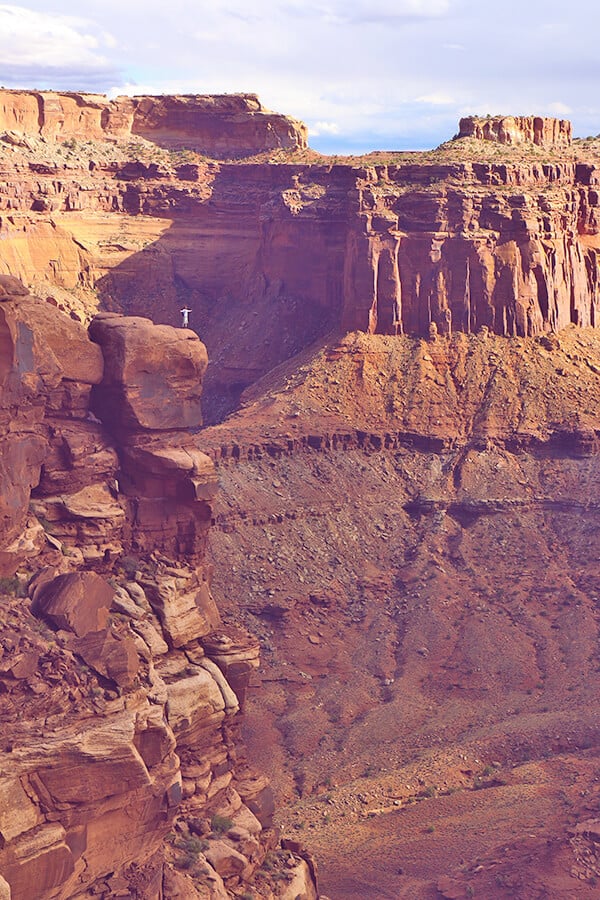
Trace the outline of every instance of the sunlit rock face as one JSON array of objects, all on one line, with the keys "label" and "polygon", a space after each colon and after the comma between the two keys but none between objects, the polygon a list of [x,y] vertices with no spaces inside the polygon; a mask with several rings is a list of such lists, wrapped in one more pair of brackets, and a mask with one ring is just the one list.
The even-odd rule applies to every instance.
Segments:
[{"label": "sunlit rock face", "polygon": [[0,131],[6,131],[16,143],[26,135],[52,141],[126,138],[138,135],[167,146],[192,148],[210,156],[231,158],[249,156],[269,150],[305,148],[307,139],[306,127],[301,122],[265,109],[254,94],[117,97],[114,101],[101,94],[65,93],[46,91],[15,91],[2,89],[0,93]]},{"label": "sunlit rock face", "polygon": [[[242,629],[224,625],[211,592],[212,568],[203,557],[217,482],[213,461],[201,449],[193,432],[201,424],[200,397],[207,350],[194,332],[114,314],[96,317],[89,331],[47,301],[34,297],[14,278],[0,275],[1,411],[3,425],[1,478],[0,589],[0,727],[4,752],[0,791],[0,894],[12,900],[126,896],[143,900],[180,896],[188,898],[227,897],[255,876],[269,850],[283,853],[272,828],[273,798],[269,783],[248,766],[240,736],[240,707],[259,657],[258,642]],[[301,855],[287,853],[291,880],[309,897],[317,896],[313,878]]]},{"label": "sunlit rock face", "polygon": [[528,116],[468,116],[460,120],[458,137],[472,137],[507,145],[515,145],[527,142],[550,149],[564,149],[572,146],[572,127],[570,121],[550,117]]}]

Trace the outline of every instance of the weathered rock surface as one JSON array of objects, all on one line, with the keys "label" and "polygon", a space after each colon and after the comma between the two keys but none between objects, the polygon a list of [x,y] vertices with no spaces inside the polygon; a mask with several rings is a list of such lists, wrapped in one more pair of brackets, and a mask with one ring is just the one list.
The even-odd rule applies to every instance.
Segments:
[{"label": "weathered rock surface", "polygon": [[90,326],[89,335],[102,349],[105,362],[104,375],[94,397],[94,407],[100,418],[109,419],[112,430],[127,432],[145,430],[163,431],[172,430],[184,431],[202,425],[200,399],[202,392],[202,381],[208,362],[206,349],[195,333],[189,330],[154,325],[151,320],[102,313],[95,317]]},{"label": "weathered rock surface", "polygon": [[0,132],[5,131],[7,143],[17,144],[37,135],[47,141],[100,139],[110,137],[124,138],[139,135],[170,146],[192,148],[210,156],[234,158],[253,155],[266,150],[306,147],[306,127],[297,120],[265,110],[254,94],[119,97],[112,101],[102,94],[64,93],[45,91],[15,91],[1,89],[0,94]]},{"label": "weathered rock surface", "polygon": [[[40,302],[10,277],[0,279],[2,576],[0,615],[0,722],[4,753],[0,792],[0,890],[16,899],[98,896],[221,898],[250,891],[260,897],[311,895],[314,869],[309,854],[276,846],[271,788],[248,765],[239,737],[243,700],[252,713],[246,729],[255,760],[273,768],[288,827],[304,831],[325,862],[325,882],[334,894],[426,897],[435,892],[591,897],[596,876],[597,694],[598,301],[598,152],[576,146],[565,124],[502,119],[487,134],[471,132],[426,158],[376,157],[340,164],[277,152],[280,163],[227,164],[176,151],[196,129],[214,129],[215,152],[232,116],[243,152],[278,142],[250,98],[232,101],[219,125],[203,118],[210,103],[187,98],[110,106],[44,96],[30,135],[18,129],[33,114],[15,104],[0,142],[0,271],[46,285]],[[217,351],[211,414],[216,417],[264,372],[239,415],[199,436],[199,389],[206,361],[201,342],[173,327],[183,303],[192,305],[192,324]],[[258,641],[229,623],[240,622],[258,633],[267,660],[261,704],[246,688],[258,661]],[[105,314],[85,333],[96,290],[108,309],[152,314],[165,325]],[[339,326],[361,331],[310,351],[309,344]],[[112,579],[116,588],[87,583],[79,570]],[[137,148],[128,151],[118,135],[130,141],[138,108]],[[217,502],[214,461],[219,464],[224,490]],[[213,517],[213,563],[205,557]],[[112,114],[111,143],[100,140]]]},{"label": "weathered rock surface", "polygon": [[[82,326],[52,305],[36,298],[10,276],[0,276],[0,301],[2,362],[0,404],[2,431],[0,562],[7,576],[0,586],[0,730],[4,759],[0,785],[0,892],[9,900],[126,896],[146,900],[173,896],[226,898],[253,876],[277,841],[268,807],[269,786],[249,769],[240,740],[238,685],[244,690],[258,657],[258,644],[238,628],[228,635],[211,593],[212,566],[202,561],[217,483],[213,461],[199,449],[191,430],[200,424],[199,399],[207,352],[194,333],[113,315],[94,321],[91,340]],[[238,667],[229,684],[224,663],[210,658],[212,646],[234,648]],[[259,822],[236,788],[237,783],[254,809],[267,811]],[[190,873],[178,879],[168,861]]]},{"label": "weathered rock surface", "polygon": [[562,149],[572,146],[572,129],[570,121],[555,118],[532,116],[490,116],[486,117],[470,116],[460,119],[458,137],[474,137],[478,139],[496,142],[501,144],[512,145],[528,142],[544,147]]},{"label": "weathered rock surface", "polygon": [[84,637],[90,632],[96,632],[107,628],[108,616],[113,597],[113,591],[103,579],[91,571],[90,573],[72,573],[59,576],[40,586],[36,593],[36,609],[58,629],[65,629],[73,632],[79,637]]},{"label": "weathered rock surface", "polygon": [[[0,298],[0,324],[2,355],[0,380],[2,392],[0,415],[2,458],[0,465],[0,505],[3,509],[0,530],[4,552],[26,527],[31,491],[43,482],[46,490],[53,494],[55,488],[65,489],[59,507],[70,501],[66,498],[94,478],[93,471],[105,477],[114,472],[117,462],[115,451],[106,450],[106,439],[99,425],[86,421],[91,387],[102,379],[103,361],[101,352],[91,344],[84,328],[51,306],[30,296],[21,283],[2,275],[0,286],[4,295]],[[18,548],[13,560],[6,554],[3,568],[13,572],[21,556]],[[82,442],[91,455],[81,454]],[[86,517],[93,518],[94,512],[86,509]],[[62,517],[59,510],[52,518]],[[65,480],[65,470],[71,475]]]},{"label": "weathered rock surface", "polygon": [[231,158],[249,156],[265,151],[284,149],[304,149],[307,144],[307,130],[303,123],[288,117],[272,113],[264,109],[256,96],[252,94],[237,95],[133,97],[134,110],[131,132],[164,146],[192,148],[215,158]]},{"label": "weathered rock surface", "polygon": [[[596,815],[599,735],[595,700],[600,684],[597,661],[600,464],[600,342],[597,329],[570,327],[555,335],[508,339],[489,332],[418,337],[350,334],[276,370],[246,392],[240,413],[202,432],[203,445],[218,464],[221,489],[215,504],[211,549],[215,563],[215,596],[226,621],[246,583],[254,586],[241,618],[261,640],[261,697],[249,691],[247,732],[252,758],[269,771],[279,798],[277,821],[303,835],[319,861],[321,889],[333,897],[516,896],[594,897],[599,859],[592,838],[570,829]],[[227,571],[227,595],[220,590]]]},{"label": "weathered rock surface", "polygon": [[[181,305],[192,305],[192,327],[201,333],[215,363],[207,378],[207,408],[212,421],[237,404],[241,389],[333,328],[427,335],[432,322],[440,334],[488,327],[497,334],[529,336],[557,331],[569,324],[598,325],[598,152],[572,141],[569,122],[537,117],[468,118],[462,121],[460,139],[421,159],[400,154],[339,163],[299,154],[272,156],[272,162],[238,164],[175,156],[152,143],[131,150],[122,142],[65,150],[66,158],[46,156],[48,144],[29,149],[10,146],[0,158],[4,181],[0,196],[4,240],[0,249],[0,269],[41,285],[55,302],[84,316],[99,294],[109,307],[142,316],[151,308],[154,320],[179,324]],[[205,126],[232,147],[228,120],[268,123],[254,98],[247,96],[227,98],[120,98],[140,119],[140,141],[185,142],[188,131]],[[64,113],[65,130],[73,118]]]}]

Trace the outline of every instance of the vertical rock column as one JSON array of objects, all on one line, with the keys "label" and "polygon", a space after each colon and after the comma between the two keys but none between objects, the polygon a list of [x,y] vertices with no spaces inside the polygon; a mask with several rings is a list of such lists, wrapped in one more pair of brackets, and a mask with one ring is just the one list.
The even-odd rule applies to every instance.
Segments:
[{"label": "vertical rock column", "polygon": [[192,431],[202,424],[200,401],[203,378],[208,361],[205,347],[194,332],[167,326],[157,326],[147,319],[101,313],[90,324],[90,337],[101,346],[105,362],[104,380],[93,390],[93,409],[114,437],[121,463],[118,489],[126,496],[130,509],[130,541],[132,552],[161,551],[172,557],[198,562],[203,559],[217,479],[211,460],[196,447]]}]

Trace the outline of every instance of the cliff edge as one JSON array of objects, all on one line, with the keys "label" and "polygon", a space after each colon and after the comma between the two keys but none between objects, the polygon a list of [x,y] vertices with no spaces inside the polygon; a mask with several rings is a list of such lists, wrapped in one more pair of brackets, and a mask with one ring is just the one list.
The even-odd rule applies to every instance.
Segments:
[{"label": "cliff edge", "polygon": [[16,279],[0,276],[1,411],[0,522],[0,726],[4,761],[0,781],[0,896],[13,900],[128,896],[142,900],[227,898],[252,883],[256,897],[282,897],[291,884],[312,900],[317,896],[313,865],[300,849],[282,848],[272,827],[273,797],[267,780],[249,767],[240,734],[240,713],[259,654],[258,641],[231,622],[224,623],[211,593],[212,567],[204,557],[217,483],[214,466],[189,431],[201,421],[199,401],[207,351],[193,332],[111,314],[96,317],[89,330],[27,291]]},{"label": "cliff edge", "polygon": [[105,95],[72,92],[22,91],[2,89],[0,93],[0,130],[41,137],[47,141],[124,139],[139,135],[169,147],[187,147],[212,157],[237,158],[277,149],[303,149],[307,143],[306,127],[295,119],[267,111],[254,94],[224,95],[191,95],[120,97],[110,101]]}]

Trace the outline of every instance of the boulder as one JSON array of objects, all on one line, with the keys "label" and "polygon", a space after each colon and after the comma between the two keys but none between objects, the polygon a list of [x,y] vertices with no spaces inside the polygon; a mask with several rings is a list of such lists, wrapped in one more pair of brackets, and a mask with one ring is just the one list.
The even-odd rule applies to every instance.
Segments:
[{"label": "boulder", "polygon": [[12,287],[12,294],[1,298],[0,313],[0,333],[2,341],[6,348],[3,366],[8,360],[12,361],[14,375],[30,386],[56,387],[61,380],[79,382],[89,385],[97,384],[102,380],[103,366],[102,351],[91,342],[84,327],[56,308],[24,293],[15,294]]},{"label": "boulder", "polygon": [[94,409],[115,431],[161,430],[198,428],[202,423],[200,401],[203,377],[208,363],[206,348],[193,331],[162,325],[154,325],[149,319],[104,313],[93,318],[89,331],[90,337],[102,348],[105,364],[103,381],[93,392]]},{"label": "boulder", "polygon": [[210,632],[221,622],[218,610],[210,592],[207,582],[203,581],[198,582],[172,577],[162,577],[154,581],[144,581],[143,585],[150,603],[159,618],[165,636],[173,647],[180,648]]},{"label": "boulder", "polygon": [[139,659],[133,638],[128,636],[122,637],[109,633],[106,629],[95,632],[89,632],[82,636],[71,641],[70,646],[85,662],[99,674],[112,681],[121,688],[131,687],[139,669]]},{"label": "boulder", "polygon": [[72,852],[66,841],[66,830],[58,823],[52,823],[23,835],[14,849],[14,861],[8,863],[3,873],[10,885],[12,900],[23,900],[27,898],[51,896],[47,892],[64,882],[74,872],[75,864]]},{"label": "boulder", "polygon": [[218,874],[224,878],[235,876],[240,876],[249,869],[249,862],[247,858],[229,844],[221,840],[210,841],[210,845],[205,854],[206,858]]},{"label": "boulder", "polygon": [[201,642],[206,655],[218,665],[233,690],[242,709],[244,704],[246,694],[252,672],[259,667],[259,654],[260,650],[258,641],[247,632],[239,628],[228,627],[227,629],[220,628],[203,637]]},{"label": "boulder", "polygon": [[22,296],[26,296],[30,293],[23,283],[17,278],[13,276],[5,274],[0,274],[0,301],[5,301],[12,298]]},{"label": "boulder", "polygon": [[224,703],[222,695],[217,684],[211,675],[203,669],[192,668],[190,676],[180,678],[167,685],[168,699],[168,715],[169,725],[177,736],[179,732],[191,730],[204,719],[212,719],[215,714],[221,719],[224,713]]},{"label": "boulder", "polygon": [[140,636],[147,646],[153,656],[157,656],[162,655],[168,652],[168,646],[159,632],[150,621],[141,621],[137,620],[131,623],[133,630]]},{"label": "boulder", "polygon": [[90,633],[105,631],[114,591],[104,579],[92,572],[79,572],[60,575],[42,586],[36,593],[34,611],[51,623],[54,627],[72,632],[80,638]]},{"label": "boulder", "polygon": [[3,843],[10,841],[38,825],[43,821],[40,811],[31,801],[18,778],[1,778],[0,783],[0,835]]}]

